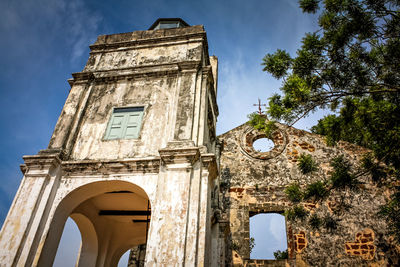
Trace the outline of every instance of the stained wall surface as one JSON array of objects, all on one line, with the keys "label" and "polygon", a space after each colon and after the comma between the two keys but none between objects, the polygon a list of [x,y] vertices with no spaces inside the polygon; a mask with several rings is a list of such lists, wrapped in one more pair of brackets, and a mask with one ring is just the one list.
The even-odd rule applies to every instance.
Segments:
[{"label": "stained wall surface", "polygon": [[[140,31],[129,33],[100,36],[91,47],[91,54],[83,72],[75,73],[70,81],[72,88],[49,144],[50,149],[63,148],[68,157],[75,160],[90,159],[107,159],[158,156],[158,149],[165,147],[170,140],[192,140],[195,145],[208,144],[210,136],[215,139],[215,125],[218,112],[215,99],[216,87],[213,82],[217,74],[217,66],[216,59],[210,58],[215,67],[211,67],[205,32],[202,25],[182,28],[150,31]],[[114,108],[131,107],[144,106],[144,114],[139,139],[105,140],[107,126]],[[199,101],[203,97],[207,101]]]},{"label": "stained wall surface", "polygon": [[[253,141],[266,135],[254,129],[249,125],[245,124],[219,136],[222,145],[221,160],[221,180],[220,189],[222,193],[221,202],[222,212],[221,221],[226,220],[225,237],[226,243],[226,262],[238,266],[284,266],[288,264],[292,266],[393,266],[399,263],[396,255],[399,251],[388,231],[386,222],[378,216],[380,206],[385,204],[390,194],[390,184],[378,185],[365,175],[358,176],[359,184],[354,188],[330,189],[328,196],[321,200],[312,199],[304,200],[297,204],[290,201],[285,193],[287,186],[297,182],[304,191],[307,185],[317,181],[328,181],[333,170],[330,161],[341,154],[352,165],[352,172],[356,172],[359,167],[362,156],[369,151],[363,148],[340,141],[336,146],[328,146],[322,136],[279,124],[271,138],[275,146],[270,152],[259,152],[252,147]],[[250,260],[249,243],[249,217],[255,214],[274,212],[282,214],[299,204],[309,213],[304,219],[286,220],[289,260]],[[304,175],[297,165],[300,154],[311,155],[319,168],[314,172]],[[321,225],[315,229],[310,225],[310,218],[314,215],[321,219]],[[330,220],[327,226],[323,223]]]},{"label": "stained wall surface", "polygon": [[[146,266],[202,266],[219,265],[210,255],[212,241],[211,230],[212,215],[211,204],[212,191],[218,174],[215,155],[216,145],[215,127],[218,110],[216,103],[217,57],[209,57],[207,39],[203,26],[189,26],[184,28],[152,30],[100,36],[91,47],[90,57],[83,71],[72,74],[73,78],[69,80],[71,89],[48,146],[36,155],[24,157],[25,164],[21,167],[24,177],[0,234],[0,266],[48,266],[52,265],[64,224],[68,216],[74,219],[80,229],[92,229],[82,234],[83,249],[78,260],[79,266],[115,266],[120,256],[127,250],[136,246],[146,244],[145,258]],[[145,108],[138,138],[106,139],[106,129],[115,108],[139,107]],[[133,221],[139,219],[148,223],[148,228],[142,223]],[[128,204],[130,199],[137,202]]]}]

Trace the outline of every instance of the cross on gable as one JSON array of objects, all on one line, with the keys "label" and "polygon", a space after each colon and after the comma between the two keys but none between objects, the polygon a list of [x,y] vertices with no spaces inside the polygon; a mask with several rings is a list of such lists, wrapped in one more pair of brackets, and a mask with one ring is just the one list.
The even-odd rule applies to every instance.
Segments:
[{"label": "cross on gable", "polygon": [[262,108],[261,110],[262,105],[264,107],[267,105],[265,104],[261,104],[261,101],[258,97],[258,104],[253,104],[253,106],[258,106],[258,113],[259,115],[263,115]]}]

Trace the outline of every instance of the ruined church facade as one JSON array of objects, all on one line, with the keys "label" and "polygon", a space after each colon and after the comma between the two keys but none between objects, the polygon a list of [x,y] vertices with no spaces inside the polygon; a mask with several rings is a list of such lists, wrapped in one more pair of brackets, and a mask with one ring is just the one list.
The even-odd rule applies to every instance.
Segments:
[{"label": "ruined church facade", "polygon": [[[253,141],[267,136],[245,124],[217,137],[215,129],[218,113],[216,98],[217,92],[218,62],[216,57],[209,56],[207,38],[203,26],[190,26],[181,19],[159,19],[146,31],[100,36],[92,46],[87,65],[69,81],[71,89],[48,146],[36,155],[24,156],[24,163],[21,167],[24,177],[0,233],[0,266],[52,266],[64,225],[68,217],[73,219],[81,232],[82,240],[77,266],[116,266],[123,253],[132,248],[130,266],[378,266],[396,264],[396,247],[392,241],[385,222],[377,217],[377,210],[390,196],[390,186],[378,186],[367,176],[360,178],[359,190],[335,190],[323,201],[304,201],[300,203],[311,214],[332,218],[336,223],[335,229],[313,228],[304,220],[286,221],[288,258],[280,260],[255,260],[250,257],[249,218],[260,213],[283,213],[295,205],[286,197],[285,188],[294,182],[304,187],[316,180],[328,177],[331,170],[329,163],[333,157],[341,155],[354,165],[359,164],[361,157],[367,150],[344,143],[329,148],[322,137],[280,124],[270,137],[274,143],[273,150],[260,153],[253,148]],[[314,174],[304,175],[298,170],[297,161],[301,154],[311,154],[321,167]]]}]

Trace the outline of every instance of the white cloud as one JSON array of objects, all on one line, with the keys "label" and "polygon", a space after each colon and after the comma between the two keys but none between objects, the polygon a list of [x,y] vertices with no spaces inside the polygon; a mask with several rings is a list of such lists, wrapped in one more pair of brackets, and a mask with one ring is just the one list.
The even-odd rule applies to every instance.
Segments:
[{"label": "white cloud", "polygon": [[74,61],[81,57],[87,49],[89,43],[93,43],[97,35],[97,31],[100,23],[102,21],[102,17],[98,14],[91,12],[85,8],[82,2],[76,1],[66,1],[65,9],[72,15],[68,17],[68,22],[71,23],[70,32],[70,42],[73,47],[71,58],[72,61]]},{"label": "white cloud", "polygon": [[[42,0],[32,1],[19,0],[15,1],[4,1],[0,2],[1,15],[0,18],[0,31],[4,31],[8,34],[8,38],[14,38],[21,42],[27,41],[31,45],[35,43],[43,45],[48,42],[54,45],[54,38],[61,40],[71,47],[71,53],[70,58],[72,64],[88,50],[88,45],[94,41],[98,34],[99,25],[103,19],[100,14],[88,9],[82,1],[76,0],[60,0],[56,1],[50,0]],[[22,34],[26,38],[21,38]]]},{"label": "white cloud", "polygon": [[269,218],[269,230],[271,234],[278,244],[277,247],[286,247],[286,237],[285,220],[284,216],[277,214],[271,214]]}]

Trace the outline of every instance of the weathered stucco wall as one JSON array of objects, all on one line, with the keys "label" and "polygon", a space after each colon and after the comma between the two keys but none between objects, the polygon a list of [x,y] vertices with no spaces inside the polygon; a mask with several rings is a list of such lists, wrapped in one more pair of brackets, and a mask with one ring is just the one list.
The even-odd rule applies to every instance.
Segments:
[{"label": "weathered stucco wall", "polygon": [[[334,157],[342,155],[350,162],[354,170],[359,167],[362,156],[367,150],[341,141],[335,147],[327,146],[323,137],[280,124],[272,138],[275,146],[271,151],[262,153],[254,150],[252,146],[253,141],[265,135],[244,124],[218,137],[223,145],[221,156],[221,180],[220,189],[222,193],[222,220],[229,222],[225,230],[225,238],[227,242],[227,263],[232,263],[236,266],[283,266],[287,264],[299,266],[382,266],[399,264],[396,249],[388,232],[386,222],[377,215],[380,206],[386,202],[390,192],[387,185],[377,185],[366,175],[357,178],[361,182],[353,189],[331,189],[328,197],[318,201],[311,199],[300,203],[309,213],[308,217],[291,221],[286,219],[289,259],[285,261],[272,261],[250,260],[249,243],[249,217],[255,214],[273,212],[282,213],[293,207],[294,203],[290,201],[284,191],[287,186],[296,182],[304,189],[308,184],[318,181],[328,181],[332,170],[330,163]],[[297,164],[300,154],[309,154],[318,164],[318,170],[310,174],[302,174]],[[337,229],[328,229],[322,225],[316,229],[311,227],[309,219],[312,214],[316,214],[320,219],[331,218],[336,223]],[[362,238],[363,233],[368,238]]]},{"label": "weathered stucco wall", "polygon": [[[48,146],[36,155],[24,157],[25,163],[21,168],[24,178],[0,234],[0,266],[51,266],[65,222],[69,215],[83,231],[81,252],[78,266],[116,266],[121,255],[128,249],[146,243],[146,266],[211,266],[211,224],[212,220],[211,193],[215,187],[218,174],[215,153],[216,140],[215,127],[218,110],[216,102],[217,57],[209,58],[207,40],[203,25],[184,28],[153,30],[102,36],[91,47],[91,55],[83,72],[75,73],[69,81],[71,89]],[[144,112],[138,139],[104,140],[105,132],[114,108],[144,106]],[[129,194],[142,197],[140,201],[123,197]],[[150,218],[149,228],[144,227]],[[136,223],[138,215],[141,221]]]},{"label": "weathered stucco wall", "polygon": [[[91,45],[91,54],[86,66],[82,72],[73,74],[74,78],[70,80],[71,90],[50,142],[49,149],[63,149],[66,158],[78,160],[87,159],[107,159],[141,157],[158,155],[158,149],[165,147],[170,140],[192,140],[195,145],[207,145],[208,152],[215,144],[209,145],[211,137],[215,142],[215,125],[218,112],[216,104],[216,92],[217,60],[214,56],[210,62],[205,32],[202,25],[184,28],[148,31],[99,36],[95,44]],[[113,108],[139,106],[145,107],[139,139],[111,140],[104,140],[106,130]]]},{"label": "weathered stucco wall", "polygon": [[[158,149],[165,146],[171,138],[170,128],[167,126],[172,124],[172,120],[171,116],[175,110],[174,105],[177,77],[160,77],[160,78],[148,80],[122,81],[112,84],[108,84],[96,85],[87,104],[87,108],[86,113],[82,121],[82,125],[77,137],[72,151],[71,158],[75,159],[124,158],[131,158],[139,156],[151,156],[158,155]],[[104,136],[114,107],[129,107],[133,106],[143,106],[145,107],[139,139],[104,140]]]}]

